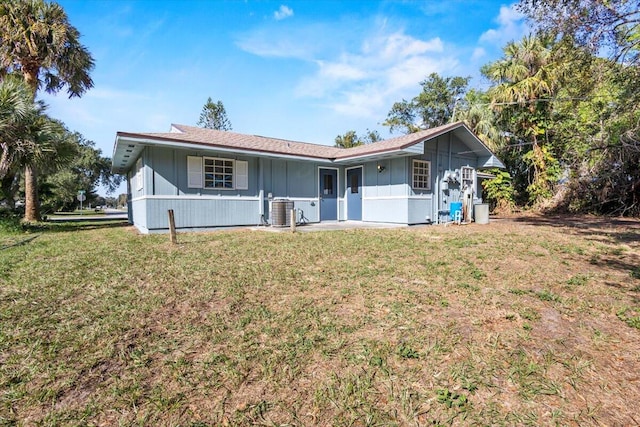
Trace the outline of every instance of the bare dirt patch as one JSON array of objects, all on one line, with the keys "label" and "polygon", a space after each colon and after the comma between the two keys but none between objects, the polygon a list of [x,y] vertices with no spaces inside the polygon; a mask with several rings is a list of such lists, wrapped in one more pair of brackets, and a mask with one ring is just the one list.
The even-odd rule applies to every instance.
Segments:
[{"label": "bare dirt patch", "polygon": [[[80,233],[44,234],[30,244],[0,251],[0,265],[11,265],[0,275],[0,311],[3,326],[0,337],[0,385],[5,392],[0,398],[0,420],[6,424],[107,425],[640,425],[632,403],[640,398],[640,220],[529,216],[493,219],[488,225],[414,227],[390,230],[356,230],[315,233],[260,233],[244,230],[180,235],[179,246],[169,245],[165,236],[139,236],[124,230],[85,230]],[[92,274],[78,274],[79,267]]]}]

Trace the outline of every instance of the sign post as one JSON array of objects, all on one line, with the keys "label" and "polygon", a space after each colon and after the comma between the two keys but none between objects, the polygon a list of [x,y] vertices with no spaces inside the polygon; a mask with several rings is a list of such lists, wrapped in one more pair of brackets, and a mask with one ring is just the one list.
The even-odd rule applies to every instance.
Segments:
[{"label": "sign post", "polygon": [[83,213],[83,201],[86,201],[85,190],[79,190],[78,193],[77,198],[80,202],[80,210],[81,216]]}]

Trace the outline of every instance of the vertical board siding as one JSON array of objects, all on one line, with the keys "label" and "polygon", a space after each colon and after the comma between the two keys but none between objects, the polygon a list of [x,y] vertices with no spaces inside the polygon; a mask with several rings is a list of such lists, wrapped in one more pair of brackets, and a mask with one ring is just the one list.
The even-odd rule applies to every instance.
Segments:
[{"label": "vertical board siding", "polygon": [[166,148],[154,148],[153,152],[153,169],[154,179],[153,177],[154,186],[152,194],[157,195],[175,195],[177,191],[174,162],[174,154],[175,150]]},{"label": "vertical board siding", "polygon": [[274,198],[281,198],[288,197],[287,180],[287,162],[283,160],[272,160],[271,176],[272,182],[272,193]]},{"label": "vertical board siding", "polygon": [[[137,190],[135,168],[128,173],[131,204],[131,219],[142,232],[168,229],[167,210],[174,209],[177,228],[198,228],[260,224],[261,207],[266,219],[270,219],[269,193],[275,199],[291,199],[295,207],[303,211],[304,219],[309,222],[319,222],[318,175],[319,168],[338,169],[337,195],[338,220],[346,220],[346,166],[320,162],[241,155],[205,150],[158,147],[147,147],[141,153],[144,188]],[[480,159],[453,133],[440,136],[436,139],[411,147],[403,157],[387,158],[363,163],[362,202],[362,221],[408,224],[426,223],[428,218],[435,221],[438,210],[448,210],[450,203],[460,199],[460,189],[451,184],[449,192],[441,192],[439,184],[443,171],[459,169],[464,166],[478,167],[480,162],[491,160],[486,157]],[[246,190],[242,184],[234,190],[199,188],[189,188],[187,161],[188,156],[223,158],[247,163]],[[431,190],[415,190],[412,186],[412,159],[431,161]],[[385,169],[378,173],[378,164]]]},{"label": "vertical board siding", "polygon": [[287,197],[306,197],[311,198],[316,197],[318,191],[315,187],[315,181],[316,169],[308,163],[293,161],[287,161]]},{"label": "vertical board siding", "polygon": [[256,225],[260,223],[259,210],[259,200],[243,199],[234,200],[224,199],[220,200],[191,198],[159,199],[150,198],[144,200],[147,211],[147,223],[146,228],[150,230],[161,229],[168,229],[168,218],[167,213],[169,209],[174,209],[176,228],[188,228],[213,227],[239,225]]},{"label": "vertical board siding", "polygon": [[392,196],[407,196],[409,193],[409,178],[410,172],[407,167],[407,158],[401,158],[392,159],[389,163],[390,165],[390,181],[389,194]]}]

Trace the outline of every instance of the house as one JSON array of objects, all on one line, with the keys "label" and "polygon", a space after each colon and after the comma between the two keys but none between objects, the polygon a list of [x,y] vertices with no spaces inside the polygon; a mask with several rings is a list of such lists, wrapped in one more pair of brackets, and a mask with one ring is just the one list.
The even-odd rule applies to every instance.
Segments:
[{"label": "house", "polygon": [[480,201],[482,175],[477,169],[505,166],[461,121],[431,129],[349,149],[173,124],[168,133],[117,133],[112,160],[112,171],[127,175],[130,221],[143,233],[166,231],[168,227],[167,210],[174,209],[176,228],[186,229],[265,224],[273,222],[273,208],[281,206],[281,198],[293,203],[300,222],[341,221],[347,220],[407,224],[437,223],[449,219],[451,203],[466,200],[470,206]]}]

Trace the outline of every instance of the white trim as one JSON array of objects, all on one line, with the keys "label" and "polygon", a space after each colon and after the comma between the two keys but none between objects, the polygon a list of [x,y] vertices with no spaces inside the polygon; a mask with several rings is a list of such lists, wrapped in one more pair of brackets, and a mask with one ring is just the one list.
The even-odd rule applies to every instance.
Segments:
[{"label": "white trim", "polygon": [[[140,138],[125,136],[117,136],[114,148],[113,158],[116,158],[118,142],[122,141],[123,144],[127,142],[137,144],[153,146],[183,148],[199,152],[215,152],[239,154],[243,155],[269,157],[279,159],[308,160],[320,163],[334,164],[334,161],[328,158],[276,153],[265,151],[246,149],[239,149],[211,146],[195,143],[189,143],[165,140],[161,141],[147,138]],[[127,168],[127,166],[118,166],[118,168]]]},{"label": "white trim", "polygon": [[273,200],[275,200],[284,199],[294,201],[307,201],[311,202],[320,200],[318,198],[298,197],[273,197],[272,201]]},{"label": "white trim", "polygon": [[379,196],[367,197],[363,197],[363,200],[397,200],[408,199],[409,197],[408,195],[404,195],[402,196]]},{"label": "white trim", "polygon": [[363,200],[393,200],[414,199],[432,200],[434,195],[430,194],[427,194],[429,195],[417,195],[395,196],[381,196],[367,197],[363,197]]},{"label": "white trim", "polygon": [[[419,159],[412,159],[411,172],[411,188],[414,190],[428,191],[432,191],[432,164],[431,160]],[[416,187],[416,180],[415,182],[416,173],[415,171],[417,162],[423,163],[428,165],[428,174],[425,181],[428,186],[426,187]]]},{"label": "white trim", "polygon": [[[235,177],[236,159],[216,157],[204,156],[202,157],[203,165],[202,171],[203,173],[203,177],[202,188],[206,190],[214,190],[233,191],[237,190],[236,185]],[[231,171],[232,187],[214,187],[216,186],[208,187],[206,185],[206,166],[206,160],[213,160],[214,162],[213,167],[216,168],[215,162],[216,160],[224,162],[232,162]],[[212,175],[216,173],[214,172]],[[208,166],[211,167],[211,165]],[[223,174],[226,175],[226,173]]]},{"label": "white trim", "polygon": [[214,200],[237,201],[258,201],[261,199],[259,197],[236,196],[228,196],[206,195],[201,196],[197,195],[147,195],[133,198],[132,197],[131,201],[138,201],[147,199],[168,200]]},{"label": "white trim", "polygon": [[[334,160],[333,164],[340,164],[358,162],[365,162],[372,161],[378,159],[385,159],[395,157],[415,156],[417,153],[413,152],[409,152],[404,149],[396,149],[387,151],[383,150],[378,152],[352,156],[348,157],[340,157]],[[414,143],[413,145],[426,141],[425,140]]]}]

